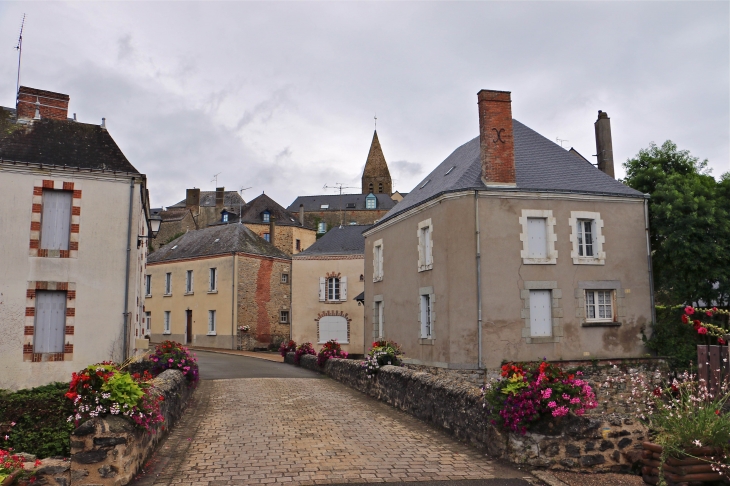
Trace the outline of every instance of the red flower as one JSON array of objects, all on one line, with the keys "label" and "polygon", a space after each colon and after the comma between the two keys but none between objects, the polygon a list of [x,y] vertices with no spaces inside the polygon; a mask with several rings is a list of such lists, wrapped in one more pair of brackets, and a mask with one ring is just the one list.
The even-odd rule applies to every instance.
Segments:
[{"label": "red flower", "polygon": [[691,306],[686,306],[685,308],[685,312],[687,315],[691,315],[695,312],[693,307]]},{"label": "red flower", "polygon": [[717,312],[718,311],[717,307],[713,307],[712,310],[713,312]]},{"label": "red flower", "polygon": [[719,416],[720,414],[720,410],[716,410],[715,413],[715,414]]},{"label": "red flower", "polygon": [[705,335],[707,334],[707,329],[704,327],[699,327],[701,328],[697,329],[698,334]]},{"label": "red flower", "polygon": [[713,312],[711,311],[706,311],[706,315],[710,317],[714,316],[713,315]]},{"label": "red flower", "polygon": [[689,321],[689,319],[687,315],[685,314],[683,314],[681,318],[683,323],[687,324]]},{"label": "red flower", "polygon": [[658,396],[658,397],[662,395],[662,393],[661,389],[657,387],[657,388],[654,389],[653,394],[653,395]]},{"label": "red flower", "polygon": [[694,320],[693,323],[694,329],[698,330],[701,326],[701,321],[697,320]]},{"label": "red flower", "polygon": [[722,338],[718,338],[718,344],[722,345],[726,344],[726,341]]}]

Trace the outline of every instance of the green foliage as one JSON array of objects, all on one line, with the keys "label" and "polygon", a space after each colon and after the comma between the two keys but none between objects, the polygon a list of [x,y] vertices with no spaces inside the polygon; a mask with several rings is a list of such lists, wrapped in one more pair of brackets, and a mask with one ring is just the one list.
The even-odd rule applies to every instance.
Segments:
[{"label": "green foliage", "polygon": [[[140,398],[144,395],[144,391],[132,378],[129,373],[123,373],[117,372],[110,377],[109,380],[102,385],[101,391],[111,393],[110,400],[118,403],[123,406],[125,403],[130,407],[136,406]],[[90,369],[95,369],[97,366],[91,366]]]},{"label": "green foliage", "polygon": [[703,339],[692,327],[682,322],[681,317],[684,311],[682,306],[667,307],[663,306],[656,306],[657,322],[653,325],[651,338],[643,337],[647,348],[660,356],[668,357],[670,368],[677,370],[688,370],[692,362],[697,362],[697,344],[706,344]]},{"label": "green foliage", "polygon": [[[68,383],[54,383],[44,386],[12,392],[0,392],[0,443],[4,449],[11,447],[17,451],[34,454],[41,458],[56,456],[69,457],[69,438],[74,426],[66,418],[73,413],[73,404],[63,396],[68,389]],[[5,434],[9,437],[6,441]]]},{"label": "green foliage", "polygon": [[668,305],[727,302],[730,278],[730,190],[730,175],[725,174],[719,183],[708,173],[706,160],[701,161],[685,150],[678,150],[677,145],[667,140],[660,148],[653,142],[649,148],[640,150],[638,155],[624,164],[627,173],[626,184],[633,188],[651,196],[649,206],[652,258],[657,302]]},{"label": "green foliage", "polygon": [[164,242],[159,246],[161,247],[170,243],[185,234],[185,232],[178,232],[169,238]]}]

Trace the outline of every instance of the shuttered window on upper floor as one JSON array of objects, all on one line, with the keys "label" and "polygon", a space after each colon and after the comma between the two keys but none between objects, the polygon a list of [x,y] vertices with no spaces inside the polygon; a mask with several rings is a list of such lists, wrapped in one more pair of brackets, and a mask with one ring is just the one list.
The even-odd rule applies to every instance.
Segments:
[{"label": "shuttered window on upper floor", "polygon": [[72,192],[68,191],[44,189],[42,199],[41,234],[40,248],[51,250],[69,250],[69,241],[71,220]]}]

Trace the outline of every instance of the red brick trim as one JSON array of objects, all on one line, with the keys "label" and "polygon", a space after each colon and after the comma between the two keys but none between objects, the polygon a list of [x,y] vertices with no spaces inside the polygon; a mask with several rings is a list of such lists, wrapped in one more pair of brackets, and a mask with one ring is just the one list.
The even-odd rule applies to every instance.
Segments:
[{"label": "red brick trim", "polygon": [[78,250],[78,242],[72,242],[74,241],[70,242],[69,243],[69,250]]},{"label": "red brick trim", "polygon": [[49,189],[53,189],[54,187],[54,181],[52,180],[43,180],[42,183],[42,188]]},{"label": "red brick trim", "polygon": [[[79,203],[82,193],[77,182],[72,181],[54,180],[45,179],[41,180],[36,180],[33,189],[32,211],[30,233],[29,255],[33,257],[77,258],[79,249],[80,217],[81,210]],[[51,251],[45,250],[40,248],[40,243],[42,227],[42,223],[43,191],[46,189],[57,190],[64,190],[72,193],[72,200],[70,230],[69,246],[69,250]]]},{"label": "red brick trim", "polygon": [[42,205],[40,204],[32,204],[32,212],[35,213],[41,213],[42,211]]},{"label": "red brick trim", "polygon": [[64,353],[73,353],[73,344],[65,344],[64,347]]},{"label": "red brick trim", "polygon": [[74,182],[63,182],[63,190],[67,190],[72,191],[74,190]]},{"label": "red brick trim", "polygon": [[68,308],[67,306],[66,312],[66,316],[69,317],[74,317],[75,315],[75,308]]},{"label": "red brick trim", "polygon": [[80,190],[74,190],[73,193],[73,198],[78,199],[80,199],[82,196],[82,191]]},{"label": "red brick trim", "polygon": [[35,289],[28,289],[26,294],[26,298],[29,299],[34,299],[36,294],[36,293]]},{"label": "red brick trim", "polygon": [[67,300],[72,300],[76,298],[76,291],[74,290],[68,290],[67,293]]},{"label": "red brick trim", "polygon": [[66,326],[65,329],[65,334],[68,335],[74,335],[74,326]]},{"label": "red brick trim", "polygon": [[321,311],[314,320],[317,322],[317,338],[319,342],[319,338],[320,334],[319,322],[322,317],[329,316],[333,316],[342,317],[346,319],[347,323],[347,344],[351,343],[351,319],[348,314],[341,311]]},{"label": "red brick trim", "polygon": [[41,227],[40,222],[31,222],[31,228],[32,232],[34,230],[40,231]]},{"label": "red brick trim", "polygon": [[33,195],[38,196],[42,196],[43,188],[41,187],[34,187],[34,191]]},{"label": "red brick trim", "polygon": [[71,224],[70,228],[70,232],[73,233],[79,233],[79,224]]},{"label": "red brick trim", "polygon": [[[26,290],[26,318],[24,327],[23,360],[32,362],[73,361],[73,342],[75,333],[76,287],[74,282],[35,281],[29,281]],[[64,345],[63,352],[57,353],[34,353],[35,320],[35,309],[37,294],[37,290],[66,291],[66,322],[64,332]]]},{"label": "red brick trim", "polygon": [[35,316],[35,307],[26,307],[26,309],[25,313],[26,317],[31,317]]},{"label": "red brick trim", "polygon": [[34,335],[34,327],[32,326],[24,326],[24,335],[29,336],[30,334],[30,336]]},{"label": "red brick trim", "polygon": [[78,206],[72,206],[72,215],[80,215],[80,209],[82,209]]},{"label": "red brick trim", "polygon": [[31,344],[25,344],[23,347],[23,354],[33,354],[33,345]]},{"label": "red brick trim", "polygon": [[326,273],[326,279],[333,278],[341,278],[341,273],[330,272]]}]

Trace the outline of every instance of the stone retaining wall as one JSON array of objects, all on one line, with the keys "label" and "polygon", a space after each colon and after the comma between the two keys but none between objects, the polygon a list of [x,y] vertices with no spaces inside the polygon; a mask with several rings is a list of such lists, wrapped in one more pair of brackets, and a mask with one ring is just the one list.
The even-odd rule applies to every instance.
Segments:
[{"label": "stone retaining wall", "polygon": [[[323,373],[348,386],[443,429],[459,440],[486,450],[490,456],[514,463],[546,468],[572,470],[586,472],[628,472],[637,467],[641,452],[641,443],[646,436],[646,429],[629,415],[616,413],[590,417],[568,416],[541,424],[525,435],[502,433],[490,424],[482,403],[480,388],[466,380],[456,380],[448,374],[435,374],[394,366],[382,366],[374,379],[368,379],[360,361],[330,359],[322,369],[317,364],[315,355],[302,356],[300,366]],[[294,353],[289,353],[285,358],[285,363],[294,364]]]}]

